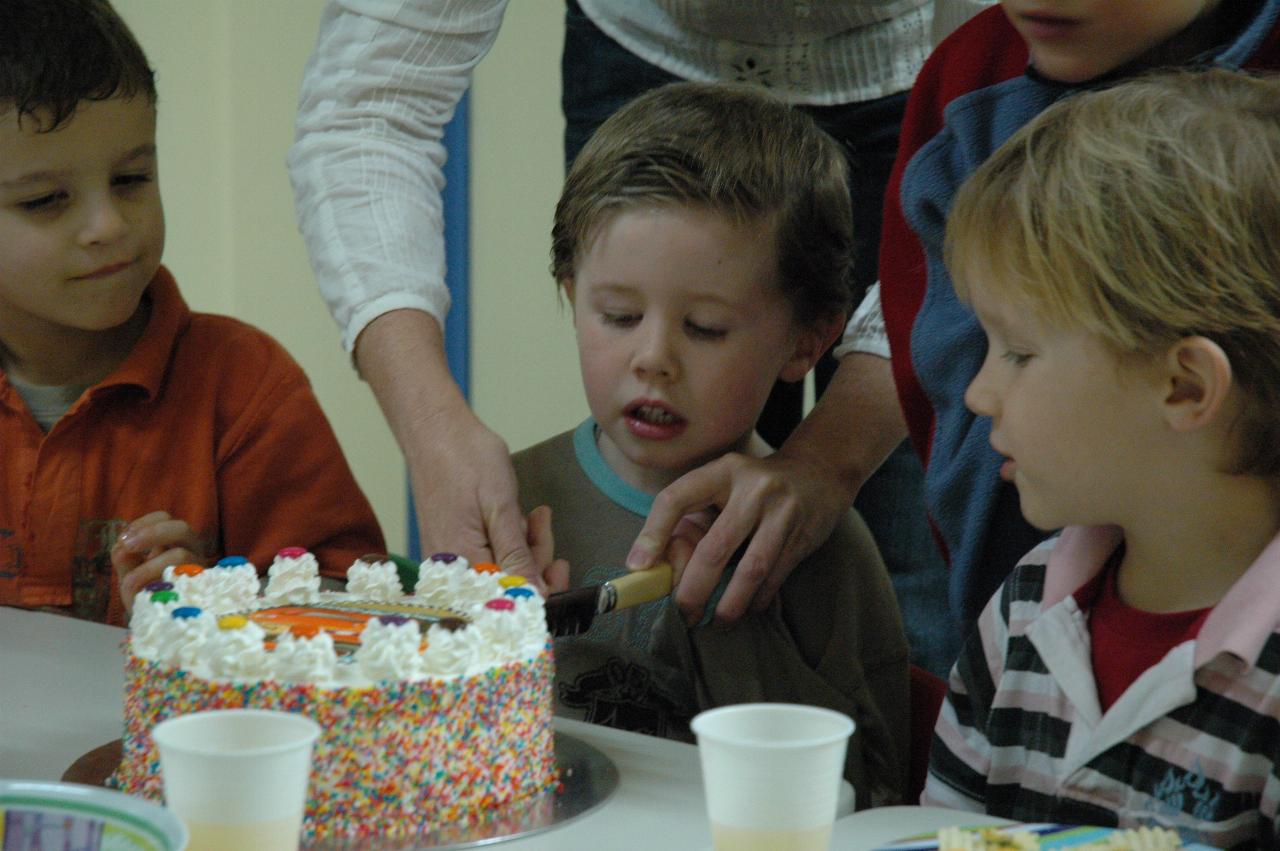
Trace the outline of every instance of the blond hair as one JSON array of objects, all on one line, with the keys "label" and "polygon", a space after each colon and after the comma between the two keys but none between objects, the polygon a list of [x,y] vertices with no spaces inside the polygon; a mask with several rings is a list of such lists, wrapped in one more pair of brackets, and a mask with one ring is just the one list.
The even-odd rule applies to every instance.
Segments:
[{"label": "blond hair", "polygon": [[1151,355],[1188,336],[1206,336],[1224,349],[1245,402],[1236,426],[1237,451],[1230,471],[1273,477],[1280,475],[1280,80],[1224,70],[1164,72],[1065,99],[1041,113],[1000,148],[962,185],[949,215],[945,252],[958,295],[966,299],[971,274],[990,275],[981,282],[1001,297],[1048,320],[1095,334],[1120,354]]},{"label": "blond hair", "polygon": [[625,106],[600,125],[571,166],[556,210],[552,236],[552,274],[560,285],[573,278],[577,262],[603,223],[620,210],[646,206],[683,205],[705,208],[740,224],[767,218],[773,225],[780,286],[801,322],[821,320],[846,311],[850,305],[853,249],[852,218],[845,160],[837,144],[806,115],[759,89],[725,84],[673,83],[648,92]]}]

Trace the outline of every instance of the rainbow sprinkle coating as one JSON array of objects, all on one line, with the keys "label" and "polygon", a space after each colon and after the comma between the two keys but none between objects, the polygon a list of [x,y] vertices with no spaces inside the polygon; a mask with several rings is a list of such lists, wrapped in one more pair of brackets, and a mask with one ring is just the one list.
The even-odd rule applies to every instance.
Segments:
[{"label": "rainbow sprinkle coating", "polygon": [[534,659],[510,663],[476,676],[380,683],[372,687],[325,688],[267,680],[256,682],[215,682],[129,654],[126,665],[124,757],[112,783],[126,792],[160,800],[162,791],[157,753],[150,740],[150,729],[166,718],[204,709],[249,707],[301,712],[319,722],[324,732],[316,744],[304,832],[308,839],[330,837],[363,838],[375,836],[402,837],[460,829],[490,820],[504,808],[536,820],[550,802],[550,795],[526,808],[515,806],[553,788],[557,779],[551,723],[554,702],[551,642]]},{"label": "rainbow sprinkle coating", "polygon": [[136,598],[126,656],[123,758],[108,783],[131,794],[161,800],[162,784],[151,731],[161,720],[201,710],[250,707],[302,713],[323,728],[314,750],[304,830],[306,841],[388,841],[457,840],[514,833],[546,824],[553,814],[557,773],[552,729],[554,664],[540,599],[519,595],[519,605],[503,591],[522,590],[523,579],[502,575],[495,565],[471,565],[458,556],[434,556],[419,566],[410,586],[399,569],[389,577],[380,557],[354,565],[364,595],[320,591],[317,562],[304,549],[281,549],[262,588],[258,572],[241,557],[228,557],[211,570],[188,564],[167,569],[163,581]]}]

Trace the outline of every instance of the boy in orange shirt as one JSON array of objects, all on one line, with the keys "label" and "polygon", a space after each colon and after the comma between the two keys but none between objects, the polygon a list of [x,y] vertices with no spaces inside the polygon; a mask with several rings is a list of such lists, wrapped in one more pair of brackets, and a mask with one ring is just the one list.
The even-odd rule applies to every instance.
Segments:
[{"label": "boy in orange shirt", "polygon": [[6,0],[0,10],[0,444],[0,604],[51,609],[86,618],[120,624],[133,595],[172,563],[211,562],[223,554],[243,555],[262,567],[281,546],[299,545],[314,551],[324,574],[340,578],[355,557],[384,547],[381,532],[299,367],[271,337],[234,319],[190,313],[161,259],[165,230],[156,172],[156,94],[152,71],[131,33],[105,0]]}]

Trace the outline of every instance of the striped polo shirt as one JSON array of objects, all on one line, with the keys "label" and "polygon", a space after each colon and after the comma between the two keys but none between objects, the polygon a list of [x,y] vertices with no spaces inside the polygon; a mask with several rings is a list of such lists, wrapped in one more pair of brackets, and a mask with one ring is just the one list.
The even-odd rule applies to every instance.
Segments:
[{"label": "striped polo shirt", "polygon": [[923,804],[978,811],[1016,820],[1129,827],[1152,823],[1178,830],[1184,839],[1221,847],[1280,847],[1277,814],[1280,804],[1280,537],[1273,541],[1207,616],[1196,638],[1177,645],[1133,683],[1105,713],[1100,710],[1091,663],[1087,615],[1071,595],[1101,570],[1123,537],[1115,527],[1072,527],[1030,552],[988,604],[951,675],[950,689],[935,731]]}]

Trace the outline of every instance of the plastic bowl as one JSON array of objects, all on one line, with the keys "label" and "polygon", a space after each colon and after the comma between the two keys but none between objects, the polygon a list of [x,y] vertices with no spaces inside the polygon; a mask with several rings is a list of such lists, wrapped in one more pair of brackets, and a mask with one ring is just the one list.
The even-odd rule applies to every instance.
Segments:
[{"label": "plastic bowl", "polygon": [[0,840],[5,848],[65,848],[77,851],[181,851],[187,846],[187,829],[177,817],[160,805],[115,791],[79,784],[0,779]]}]

